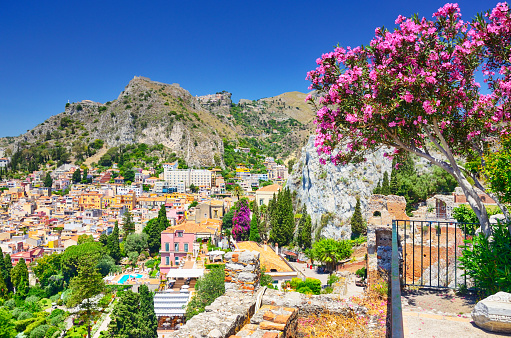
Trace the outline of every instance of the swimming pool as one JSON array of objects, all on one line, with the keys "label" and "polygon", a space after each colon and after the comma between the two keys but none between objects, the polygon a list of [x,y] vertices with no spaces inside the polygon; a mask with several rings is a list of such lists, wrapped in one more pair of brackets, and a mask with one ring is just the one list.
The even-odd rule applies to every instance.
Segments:
[{"label": "swimming pool", "polygon": [[144,276],[140,274],[133,275],[127,274],[125,276],[124,274],[118,282],[119,284],[123,284],[130,278],[140,278]]}]

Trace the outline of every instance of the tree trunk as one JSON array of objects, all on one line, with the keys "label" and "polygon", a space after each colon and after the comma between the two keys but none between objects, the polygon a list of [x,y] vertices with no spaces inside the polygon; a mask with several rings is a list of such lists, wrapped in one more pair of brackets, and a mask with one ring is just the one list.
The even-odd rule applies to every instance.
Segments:
[{"label": "tree trunk", "polygon": [[461,172],[457,175],[455,170],[454,176],[464,193],[467,199],[468,204],[470,205],[479,221],[481,227],[481,231],[485,234],[486,237],[490,236],[491,232],[490,224],[488,215],[485,207],[480,197],[477,192],[476,188],[470,184],[470,183],[464,176]]}]

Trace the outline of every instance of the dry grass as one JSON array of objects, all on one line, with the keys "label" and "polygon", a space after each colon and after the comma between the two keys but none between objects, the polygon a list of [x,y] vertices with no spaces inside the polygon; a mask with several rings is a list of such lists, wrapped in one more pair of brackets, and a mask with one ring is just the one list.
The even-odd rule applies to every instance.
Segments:
[{"label": "dry grass", "polygon": [[367,314],[359,316],[355,314],[346,316],[341,315],[325,314],[315,315],[307,317],[300,317],[298,324],[298,337],[341,338],[356,338],[379,337],[385,337],[386,329],[387,305],[387,300],[386,296],[382,296],[382,290],[386,289],[386,284],[383,279],[364,296],[350,298],[351,302],[367,308]]}]

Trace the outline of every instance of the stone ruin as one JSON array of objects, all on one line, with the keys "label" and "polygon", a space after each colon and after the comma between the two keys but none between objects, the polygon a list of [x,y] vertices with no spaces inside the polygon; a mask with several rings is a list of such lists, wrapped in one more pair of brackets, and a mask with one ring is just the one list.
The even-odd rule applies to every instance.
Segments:
[{"label": "stone ruin", "polygon": [[[368,221],[367,230],[367,285],[373,284],[377,280],[379,272],[384,272],[390,275],[391,269],[392,243],[392,220],[410,220],[406,213],[406,201],[404,197],[393,195],[372,195],[369,201],[365,216]],[[400,256],[402,258],[402,251],[399,234],[398,241]]]},{"label": "stone ruin", "polygon": [[229,252],[224,256],[225,266],[225,291],[239,291],[247,293],[252,293],[258,289],[261,275],[260,268],[260,253],[256,251],[247,251],[237,250],[233,252]]},{"label": "stone ruin", "polygon": [[406,200],[403,196],[391,195],[381,195],[377,194],[371,196],[368,203],[364,217],[367,221],[368,225],[383,226],[385,225],[392,226],[392,220],[410,220],[405,211],[406,207]]},{"label": "stone ruin", "polygon": [[226,267],[226,293],[218,298],[210,305],[205,308],[205,312],[196,315],[177,330],[172,332],[160,332],[158,337],[165,338],[264,338],[295,338],[299,315],[305,316],[327,312],[332,314],[353,315],[367,314],[367,309],[347,300],[340,303],[338,295],[306,295],[295,292],[284,292],[265,288],[259,288],[260,273],[259,266],[259,252],[235,251],[224,256]]}]

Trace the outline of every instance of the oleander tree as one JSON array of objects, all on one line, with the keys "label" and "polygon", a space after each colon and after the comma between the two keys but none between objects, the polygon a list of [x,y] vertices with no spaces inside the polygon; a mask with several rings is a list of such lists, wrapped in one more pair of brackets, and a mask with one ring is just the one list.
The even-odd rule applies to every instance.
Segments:
[{"label": "oleander tree", "polygon": [[238,206],[238,210],[234,212],[234,215],[232,221],[233,226],[232,230],[232,234],[236,241],[245,241],[249,239],[250,227],[250,210],[246,199],[241,199]]},{"label": "oleander tree", "polygon": [[[407,152],[416,154],[445,170],[454,177],[466,196],[481,225],[481,230],[488,236],[490,232],[488,215],[476,188],[483,190],[497,201],[498,197],[485,189],[478,175],[458,163],[457,159],[480,160],[479,173],[485,166],[484,155],[493,144],[509,133],[511,80],[510,62],[511,24],[509,9],[507,3],[500,3],[490,12],[479,16],[470,23],[462,21],[458,4],[446,4],[433,14],[433,19],[399,16],[395,22],[397,26],[393,31],[378,27],[369,45],[352,48],[339,47],[317,59],[318,68],[307,73],[307,77],[312,83],[309,89],[315,89],[318,93],[307,97],[317,108],[315,144],[322,164],[329,160],[336,164],[365,161],[365,155],[381,148],[393,149],[384,154],[391,159]],[[483,94],[475,78],[478,69],[482,69],[484,79],[488,86],[488,94]],[[498,203],[508,219],[507,209]]]}]

